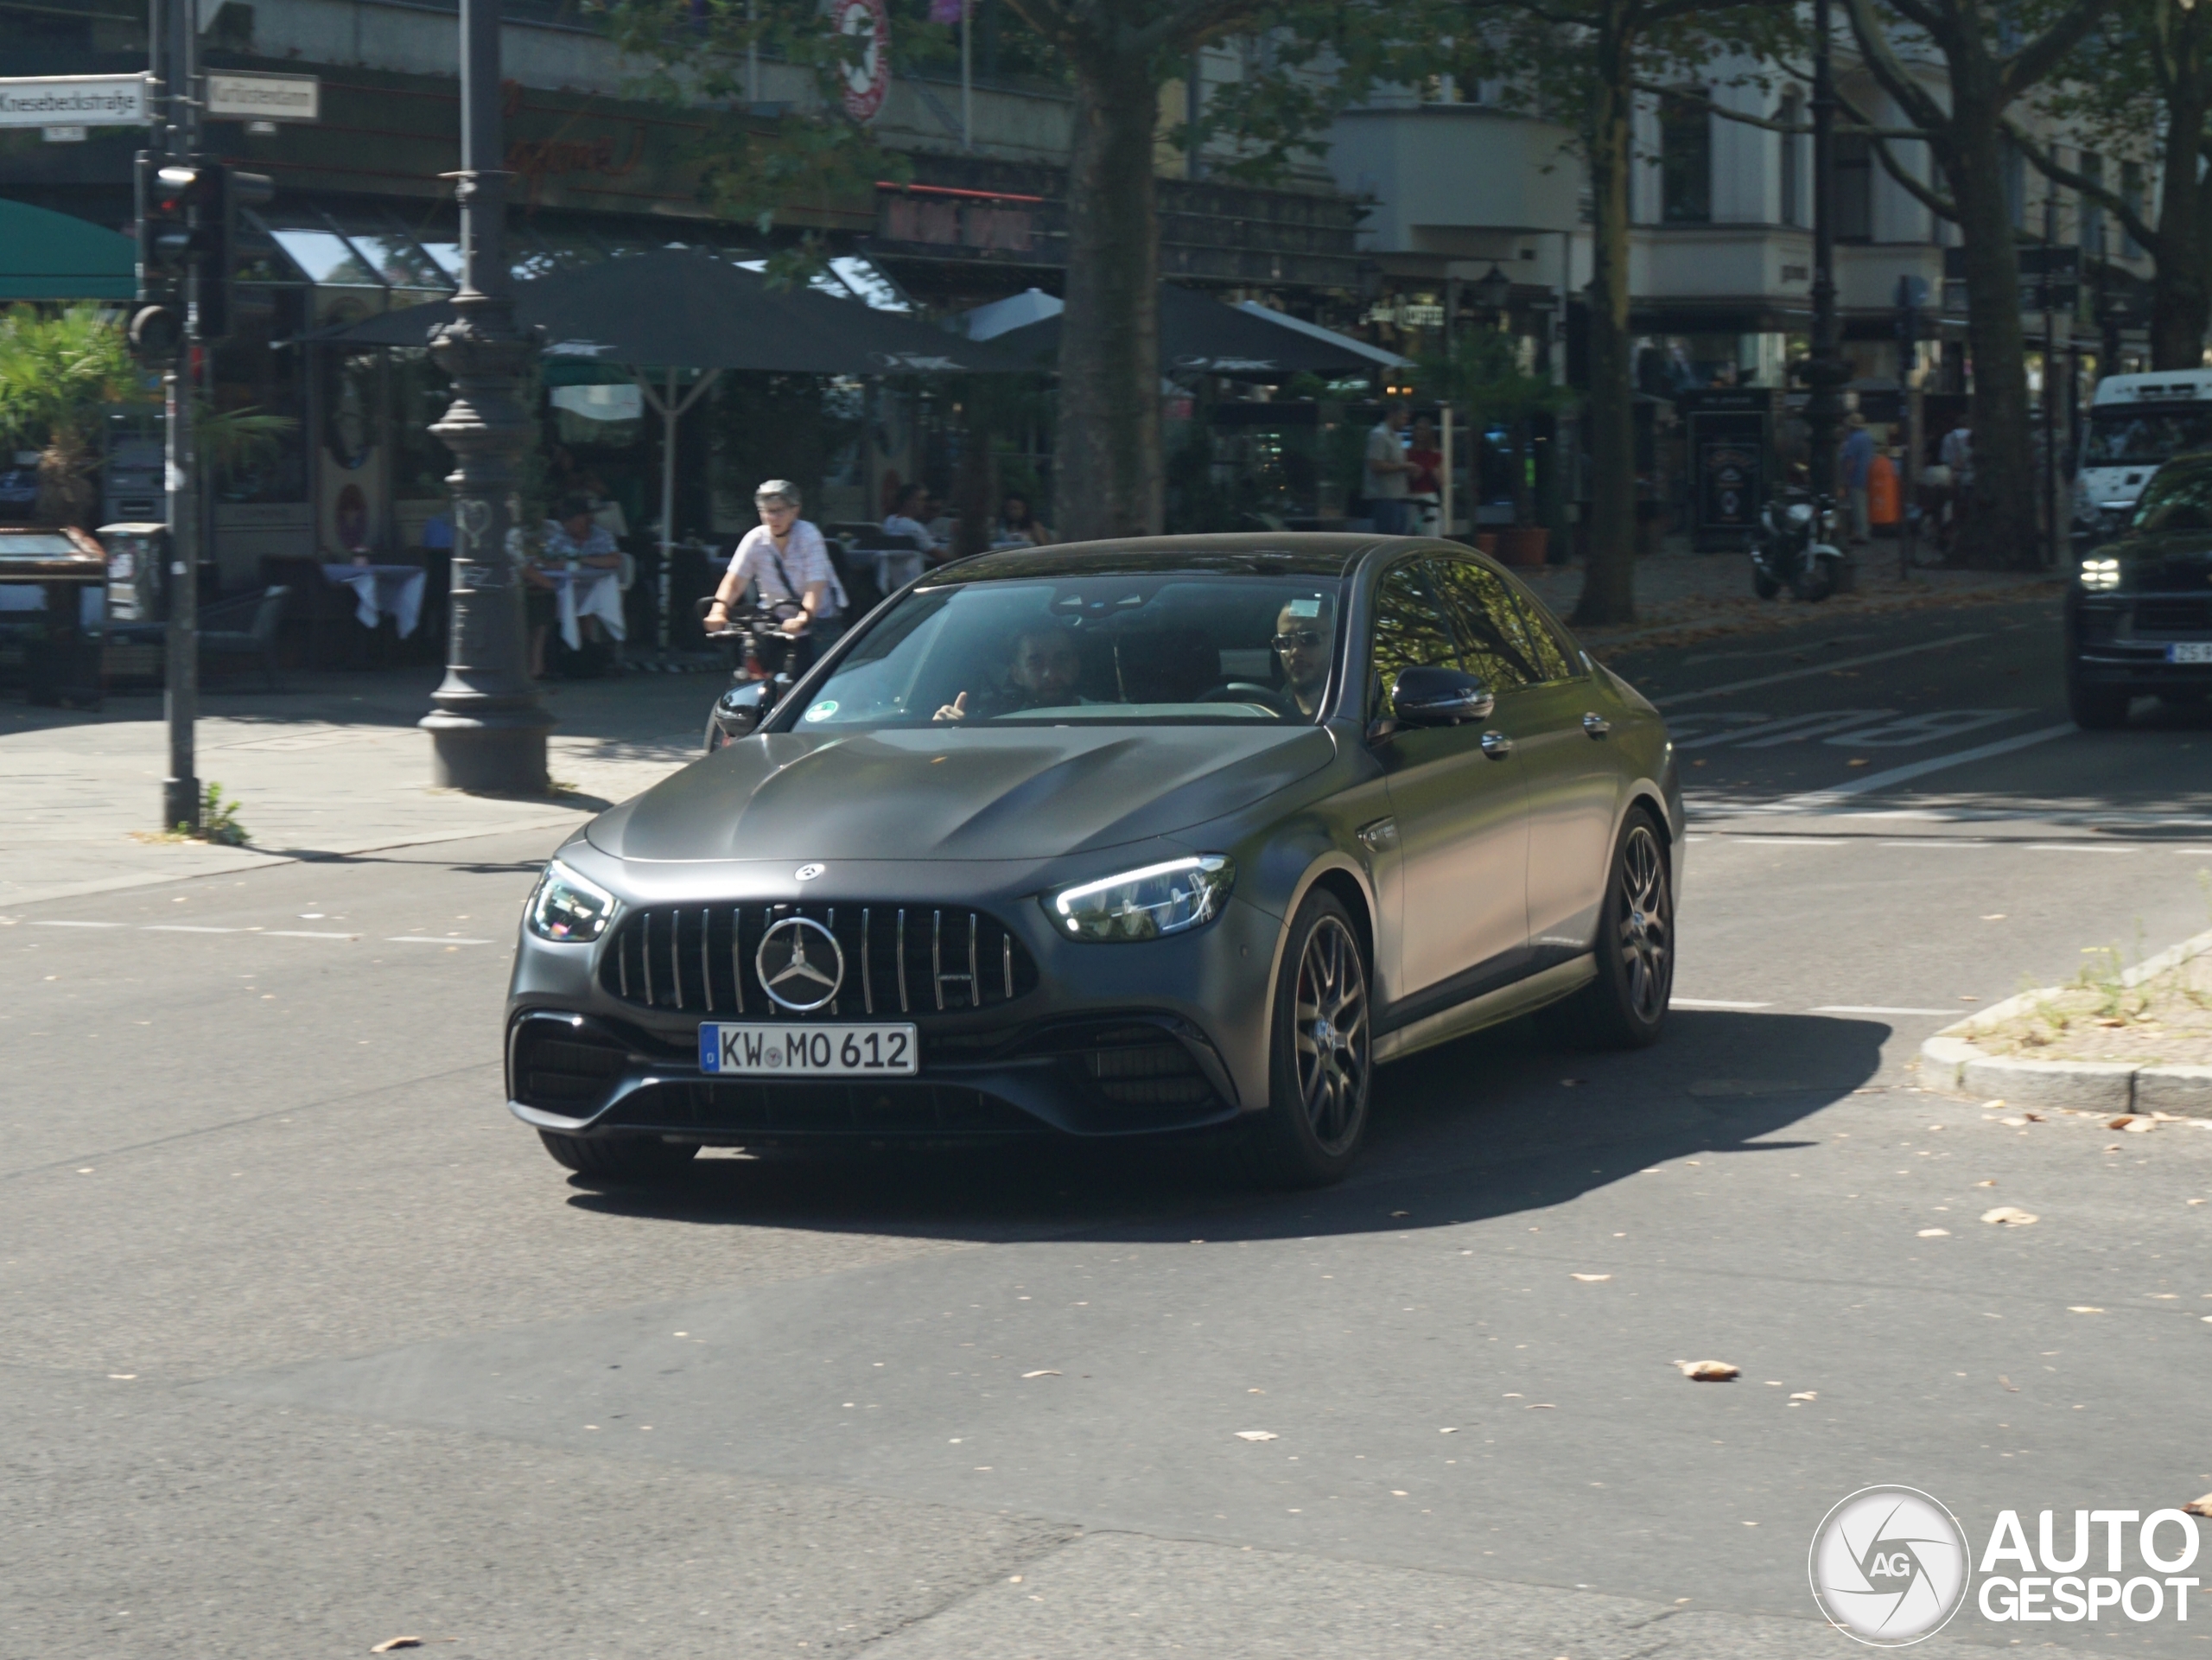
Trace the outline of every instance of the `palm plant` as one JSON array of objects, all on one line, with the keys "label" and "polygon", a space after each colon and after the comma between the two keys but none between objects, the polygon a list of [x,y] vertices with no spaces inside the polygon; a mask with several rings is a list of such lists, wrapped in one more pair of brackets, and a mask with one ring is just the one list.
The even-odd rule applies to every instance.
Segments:
[{"label": "palm plant", "polygon": [[38,449],[38,517],[44,522],[90,528],[98,498],[91,478],[100,464],[99,425],[105,406],[143,398],[143,375],[130,356],[120,322],[92,304],[73,305],[57,312],[21,303],[0,315],[0,445]]}]

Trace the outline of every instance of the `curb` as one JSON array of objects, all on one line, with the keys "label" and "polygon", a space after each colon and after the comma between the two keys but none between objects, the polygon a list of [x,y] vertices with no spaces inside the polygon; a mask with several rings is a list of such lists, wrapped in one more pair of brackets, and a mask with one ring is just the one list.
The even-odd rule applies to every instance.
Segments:
[{"label": "curb", "polygon": [[[2008,998],[1946,1028],[1923,1042],[1920,1054],[1940,1086],[1964,1093],[1999,1097],[2011,1103],[2116,1113],[2161,1111],[2178,1116],[2212,1118],[2212,1065],[2143,1066],[2124,1062],[2046,1061],[1991,1055],[1973,1042],[1973,1034],[2025,1011],[2062,989],[2041,988]],[[2212,932],[2208,931],[2155,955],[2120,976],[2129,987],[2212,951]]]}]

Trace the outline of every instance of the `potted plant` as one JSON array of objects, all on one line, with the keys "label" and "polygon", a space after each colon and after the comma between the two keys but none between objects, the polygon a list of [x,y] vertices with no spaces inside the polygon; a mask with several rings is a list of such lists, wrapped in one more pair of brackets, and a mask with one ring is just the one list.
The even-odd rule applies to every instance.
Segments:
[{"label": "potted plant", "polygon": [[1443,353],[1419,360],[1419,381],[1427,396],[1451,401],[1466,417],[1470,429],[1477,435],[1501,428],[1507,436],[1505,452],[1512,487],[1513,525],[1499,535],[1497,552],[1509,564],[1535,566],[1546,562],[1548,531],[1535,522],[1535,494],[1531,478],[1532,423],[1537,416],[1565,412],[1576,402],[1572,393],[1523,365],[1522,340],[1502,328],[1472,328],[1460,331]]},{"label": "potted plant", "polygon": [[0,442],[38,450],[37,519],[42,523],[91,530],[99,501],[93,478],[102,461],[99,431],[105,405],[142,398],[142,375],[131,359],[120,327],[93,305],[73,305],[56,313],[26,303],[11,307],[0,319]]}]

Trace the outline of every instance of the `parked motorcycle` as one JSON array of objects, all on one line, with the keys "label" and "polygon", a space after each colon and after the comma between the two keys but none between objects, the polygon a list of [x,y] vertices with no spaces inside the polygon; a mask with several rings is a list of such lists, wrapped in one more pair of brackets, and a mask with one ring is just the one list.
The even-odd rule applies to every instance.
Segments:
[{"label": "parked motorcycle", "polygon": [[1844,554],[1834,539],[1838,531],[1837,504],[1831,499],[1788,488],[1769,497],[1751,532],[1749,547],[1755,592],[1763,599],[1773,599],[1786,586],[1802,601],[1818,602],[1835,592]]}]

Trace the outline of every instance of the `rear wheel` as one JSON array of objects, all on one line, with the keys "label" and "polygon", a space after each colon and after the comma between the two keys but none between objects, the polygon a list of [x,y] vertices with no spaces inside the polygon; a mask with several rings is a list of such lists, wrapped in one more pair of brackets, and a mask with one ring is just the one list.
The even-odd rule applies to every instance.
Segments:
[{"label": "rear wheel", "polygon": [[1357,930],[1340,900],[1319,888],[1307,895],[1294,919],[1274,1002],[1270,1037],[1270,1104],[1248,1129],[1248,1148],[1255,1175],[1272,1186],[1307,1187],[1334,1183],[1350,1171],[1367,1128],[1372,1071],[1368,968]]},{"label": "rear wheel", "polygon": [[2086,684],[2070,673],[2066,683],[2069,715],[2078,727],[2089,730],[2115,729],[2126,726],[2133,696],[2126,687]]},{"label": "rear wheel", "polygon": [[540,1129],[540,1137],[548,1153],[561,1165],[582,1175],[611,1181],[645,1182],[669,1180],[690,1167],[698,1149],[696,1145],[641,1136],[586,1139]]},{"label": "rear wheel", "polygon": [[1670,1001],[1675,954],[1675,924],[1670,869],[1664,844],[1651,818],[1641,811],[1630,814],[1618,842],[1602,906],[1597,946],[1597,979],[1559,1007],[1553,1027],[1580,1044],[1614,1048],[1643,1047],[1656,1041],[1662,1033]]}]

